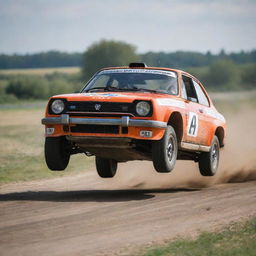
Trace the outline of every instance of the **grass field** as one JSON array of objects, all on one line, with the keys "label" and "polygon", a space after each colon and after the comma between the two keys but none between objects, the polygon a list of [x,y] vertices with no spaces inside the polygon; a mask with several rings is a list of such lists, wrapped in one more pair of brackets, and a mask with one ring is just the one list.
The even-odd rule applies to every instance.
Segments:
[{"label": "grass field", "polygon": [[71,161],[68,168],[65,172],[53,172],[49,171],[45,164],[43,155],[44,145],[44,127],[41,123],[41,119],[44,114],[44,108],[38,107],[34,109],[30,108],[23,108],[17,105],[17,108],[0,110],[1,119],[0,128],[0,141],[1,145],[0,150],[0,183],[6,183],[20,181],[54,177],[69,174],[74,172],[85,171],[93,167],[93,158],[89,158],[82,154],[79,154],[71,157]]},{"label": "grass field", "polygon": [[19,74],[24,75],[44,75],[54,73],[56,72],[61,73],[72,74],[76,74],[80,72],[80,67],[57,67],[53,68],[38,68],[20,69],[0,69],[0,75],[15,75]]},{"label": "grass field", "polygon": [[153,248],[155,249],[150,249],[143,255],[146,256],[211,256],[255,256],[256,250],[256,218],[253,219],[245,223],[238,223],[231,225],[221,232],[215,233],[203,233],[195,240],[186,240],[184,239],[173,242],[163,247]]}]

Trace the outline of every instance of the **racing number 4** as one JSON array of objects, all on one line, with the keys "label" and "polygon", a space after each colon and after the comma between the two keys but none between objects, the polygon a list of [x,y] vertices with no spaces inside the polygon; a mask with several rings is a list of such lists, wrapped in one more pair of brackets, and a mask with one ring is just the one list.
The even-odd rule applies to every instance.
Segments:
[{"label": "racing number 4", "polygon": [[198,115],[196,113],[190,112],[189,113],[189,117],[187,129],[187,134],[190,136],[196,137],[198,132],[198,126],[199,124],[198,119]]}]

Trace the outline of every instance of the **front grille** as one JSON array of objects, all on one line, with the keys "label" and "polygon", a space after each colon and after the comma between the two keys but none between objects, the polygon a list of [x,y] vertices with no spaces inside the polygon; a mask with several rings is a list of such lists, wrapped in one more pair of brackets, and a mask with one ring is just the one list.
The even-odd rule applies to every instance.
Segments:
[{"label": "front grille", "polygon": [[135,116],[129,113],[92,113],[84,112],[86,113],[82,112],[66,112],[71,115],[69,116],[72,117],[82,117],[80,116],[85,117],[114,117],[131,116]]},{"label": "front grille", "polygon": [[67,112],[69,113],[76,112],[74,113],[80,112],[109,113],[134,113],[134,104],[132,103],[127,103],[107,102],[87,101],[69,101],[67,107]]},{"label": "front grille", "polygon": [[119,126],[113,125],[78,125],[74,126],[71,126],[70,130],[74,133],[99,133],[114,134],[118,134],[119,132]]}]

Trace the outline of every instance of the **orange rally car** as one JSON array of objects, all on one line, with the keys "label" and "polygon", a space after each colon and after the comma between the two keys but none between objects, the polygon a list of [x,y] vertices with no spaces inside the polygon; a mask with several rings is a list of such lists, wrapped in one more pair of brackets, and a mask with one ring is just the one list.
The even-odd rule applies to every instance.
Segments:
[{"label": "orange rally car", "polygon": [[168,68],[148,67],[143,63],[132,63],[127,67],[113,67],[99,70],[79,93],[54,96],[50,98],[46,111],[46,116],[41,120],[45,127],[45,160],[50,170],[63,170],[67,167],[71,154],[84,153],[89,156],[95,155],[96,168],[99,175],[104,178],[109,178],[115,175],[117,168],[117,163],[133,160],[152,160],[156,171],[162,173],[170,172],[174,168],[176,159],[187,160],[192,160],[199,163],[200,173],[204,176],[213,176],[218,169],[220,147],[224,147],[224,142],[226,126],[224,117],[217,111],[201,83],[194,76],[182,71]]}]

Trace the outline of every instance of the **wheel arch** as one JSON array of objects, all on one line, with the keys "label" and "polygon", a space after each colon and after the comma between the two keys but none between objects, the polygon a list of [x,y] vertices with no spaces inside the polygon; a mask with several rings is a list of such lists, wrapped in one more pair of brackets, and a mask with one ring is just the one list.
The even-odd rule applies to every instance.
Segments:
[{"label": "wheel arch", "polygon": [[217,137],[219,141],[220,145],[220,147],[224,147],[224,142],[225,132],[223,127],[220,126],[216,128],[215,134]]},{"label": "wheel arch", "polygon": [[173,111],[170,116],[167,124],[172,126],[174,128],[177,138],[178,144],[180,144],[182,140],[183,134],[183,119],[181,113],[177,111]]}]

